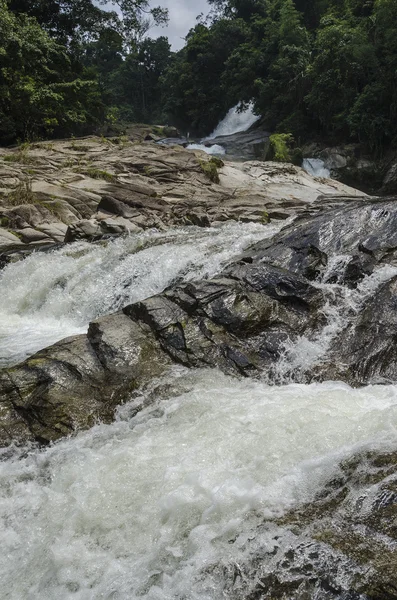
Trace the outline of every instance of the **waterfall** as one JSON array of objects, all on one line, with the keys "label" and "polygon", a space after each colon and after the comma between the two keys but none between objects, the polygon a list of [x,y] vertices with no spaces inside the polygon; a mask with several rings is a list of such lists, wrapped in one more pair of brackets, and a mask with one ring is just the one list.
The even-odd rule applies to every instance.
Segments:
[{"label": "waterfall", "polygon": [[191,144],[186,147],[189,149],[202,150],[209,154],[216,155],[225,155],[225,149],[220,144],[206,145],[205,143],[210,141],[219,136],[231,135],[248,130],[260,117],[253,113],[253,104],[250,103],[246,110],[241,112],[238,111],[238,105],[230,109],[224,118],[219,123],[211,135],[203,139],[201,144]]},{"label": "waterfall", "polygon": [[326,168],[323,160],[314,158],[307,158],[303,160],[302,168],[311,175],[315,177],[319,177],[328,178],[330,177],[330,169]]},{"label": "waterfall", "polygon": [[220,136],[231,135],[248,130],[254,123],[260,119],[260,116],[255,115],[253,112],[253,104],[250,103],[246,110],[241,112],[238,111],[238,105],[230,109],[224,118],[220,122],[210,136],[204,139],[206,140],[210,140]]}]

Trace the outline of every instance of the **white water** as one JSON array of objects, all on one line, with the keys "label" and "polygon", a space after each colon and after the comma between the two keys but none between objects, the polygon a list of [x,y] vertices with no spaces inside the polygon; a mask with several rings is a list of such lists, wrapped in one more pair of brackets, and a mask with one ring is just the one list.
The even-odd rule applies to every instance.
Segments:
[{"label": "white water", "polygon": [[302,336],[295,340],[287,340],[284,350],[276,365],[266,376],[269,381],[283,383],[294,381],[305,380],[305,372],[320,362],[329,349],[332,342],[340,331],[344,329],[355,317],[368,299],[370,299],[381,285],[397,275],[397,267],[388,265],[377,268],[371,275],[364,278],[354,289],[338,284],[327,283],[328,279],[337,272],[341,277],[352,256],[336,255],[330,259],[326,272],[323,274],[322,281],[313,282],[314,286],[323,291],[326,300],[322,313],[325,318],[325,326],[310,338]]},{"label": "white water", "polygon": [[323,160],[314,158],[307,158],[303,160],[302,168],[307,171],[306,172],[315,177],[330,178],[330,169],[326,168]]},{"label": "white water", "polygon": [[26,356],[67,336],[85,332],[90,321],[104,314],[117,311],[124,306],[160,292],[177,279],[188,280],[212,275],[219,271],[222,265],[251,244],[272,235],[281,228],[282,224],[266,226],[251,224],[229,223],[221,227],[206,229],[192,227],[161,233],[152,231],[98,244],[78,242],[49,253],[35,253],[20,262],[9,265],[0,272],[0,366],[23,360]]},{"label": "white water", "polygon": [[[238,112],[238,105],[230,109],[224,118],[220,122],[210,136],[203,139],[202,142],[206,142],[220,136],[230,135],[248,130],[248,129],[261,117],[253,114],[253,106],[251,103],[246,110],[242,112]],[[224,155],[226,152],[224,147],[218,144],[207,146],[203,143],[199,144],[191,144],[186,147],[189,149],[201,150],[212,155]]]},{"label": "white water", "polygon": [[[4,451],[0,469],[0,575],[2,600],[217,600],[233,597],[224,589],[227,573],[245,563],[263,540],[256,539],[258,525],[311,498],[329,478],[337,474],[339,461],[362,448],[397,448],[397,386],[369,386],[355,390],[342,383],[271,385],[261,381],[232,379],[215,370],[188,371],[177,368],[171,376],[160,381],[155,403],[132,418],[136,401],[121,408],[116,423],[96,427],[42,451],[33,448]],[[217,229],[183,229],[165,233],[151,232],[102,244],[77,243],[51,253],[34,255],[0,272],[0,344],[15,356],[32,351],[34,345],[67,332],[84,330],[89,319],[159,291],[176,279],[186,279],[215,274],[223,264],[249,244],[276,232],[274,226],[228,224]],[[356,291],[328,282],[349,260],[344,256],[333,256],[319,286],[328,296],[325,328],[313,339],[302,338],[288,348],[279,364],[280,382],[292,371],[306,368],[322,355],[337,332],[381,283],[397,273],[392,267],[383,267],[362,282]]]},{"label": "white water", "polygon": [[195,150],[201,150],[207,153],[208,154],[217,156],[221,155],[225,155],[226,152],[224,147],[217,144],[211,145],[212,146],[207,146],[203,144],[189,144],[186,149]]},{"label": "white water", "polygon": [[[203,371],[176,374],[176,388],[170,398],[130,419],[127,406],[121,412],[119,421],[109,426],[100,426],[42,452],[33,451],[18,460],[17,456],[0,464],[0,510],[2,549],[0,561],[3,600],[133,600],[139,598],[150,600],[190,599],[211,600],[223,598],[223,567],[243,563],[255,543],[255,527],[262,522],[311,497],[321,484],[336,472],[338,461],[362,445],[377,447],[377,438],[395,445],[397,416],[397,388],[393,386],[366,387],[357,391],[339,383],[269,387],[262,383],[248,380],[236,381],[216,371]],[[187,391],[178,392],[178,378]]]},{"label": "white water", "polygon": [[242,112],[238,112],[238,105],[230,109],[224,118],[217,126],[210,136],[204,139],[210,140],[219,136],[230,135],[248,130],[254,123],[260,119],[260,116],[255,115],[253,112],[253,106],[251,103],[246,110]]}]

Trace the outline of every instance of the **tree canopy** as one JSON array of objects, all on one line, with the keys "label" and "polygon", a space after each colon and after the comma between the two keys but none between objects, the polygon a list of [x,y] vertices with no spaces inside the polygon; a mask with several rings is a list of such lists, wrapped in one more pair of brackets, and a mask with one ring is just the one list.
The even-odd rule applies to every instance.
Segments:
[{"label": "tree canopy", "polygon": [[207,19],[202,18],[188,34],[183,49],[173,54],[166,37],[151,39],[146,36],[151,26],[167,23],[167,11],[142,0],[0,0],[0,143],[11,143],[19,139],[77,134],[92,131],[100,125],[119,120],[155,122],[169,122],[198,135],[208,134],[233,105],[253,102],[255,110],[269,129],[280,134],[291,134],[302,140],[321,138],[333,143],[357,141],[378,155],[397,143],[397,0],[209,0],[211,11]]}]

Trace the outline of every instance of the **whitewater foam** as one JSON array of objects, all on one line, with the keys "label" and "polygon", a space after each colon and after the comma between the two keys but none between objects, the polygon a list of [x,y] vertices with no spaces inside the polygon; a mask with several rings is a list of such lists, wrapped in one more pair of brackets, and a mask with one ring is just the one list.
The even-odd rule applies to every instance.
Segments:
[{"label": "whitewater foam", "polygon": [[117,311],[126,305],[159,293],[173,282],[214,275],[225,263],[252,243],[273,235],[282,227],[282,223],[265,226],[254,224],[227,223],[223,226],[205,229],[193,227],[177,229],[164,232],[151,231],[96,244],[77,242],[51,252],[33,254],[22,261],[8,265],[0,273],[0,366],[20,361],[30,354],[67,336],[85,332],[90,321],[101,315]]},{"label": "whitewater foam", "polygon": [[208,154],[217,156],[221,155],[225,155],[226,152],[224,147],[220,146],[221,145],[216,144],[209,146],[207,146],[203,144],[189,144],[186,149],[195,150],[201,150],[207,153]]},{"label": "whitewater foam", "polygon": [[397,391],[396,386],[371,386],[356,390],[340,383],[331,383],[277,387],[246,379],[239,381],[215,371],[206,370],[187,373],[181,369],[168,383],[172,390],[165,399],[131,419],[125,406],[114,424],[95,428],[40,452],[36,451],[0,463],[0,515],[2,547],[0,570],[3,597],[8,600],[71,600],[129,600],[140,598],[155,600],[182,598],[211,600],[222,597],[222,569],[229,564],[241,564],[249,552],[246,541],[254,539],[257,525],[312,497],[318,487],[336,473],[339,460],[361,446],[376,447],[378,438],[396,443]]}]

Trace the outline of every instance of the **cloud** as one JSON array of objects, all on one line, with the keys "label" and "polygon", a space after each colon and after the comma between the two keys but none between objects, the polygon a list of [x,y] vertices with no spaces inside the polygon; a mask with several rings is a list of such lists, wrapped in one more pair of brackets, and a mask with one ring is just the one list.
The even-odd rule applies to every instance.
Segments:
[{"label": "cloud", "polygon": [[168,37],[174,51],[178,50],[184,46],[184,39],[190,29],[196,25],[196,17],[203,12],[205,16],[209,11],[209,6],[206,0],[159,0],[150,3],[153,5],[160,5],[169,10],[169,22],[168,27],[163,28],[159,27],[152,28],[149,32],[150,37],[156,38],[162,35]]},{"label": "cloud", "polygon": [[[152,38],[156,38],[160,36],[164,36],[168,37],[172,50],[176,51],[182,48],[185,43],[184,39],[191,28],[196,25],[196,18],[200,13],[208,14],[210,8],[206,0],[150,0],[151,6],[160,6],[169,9],[169,22],[167,27],[154,27],[148,32],[148,36]],[[105,7],[106,9],[119,11],[116,6],[109,2]]]}]

